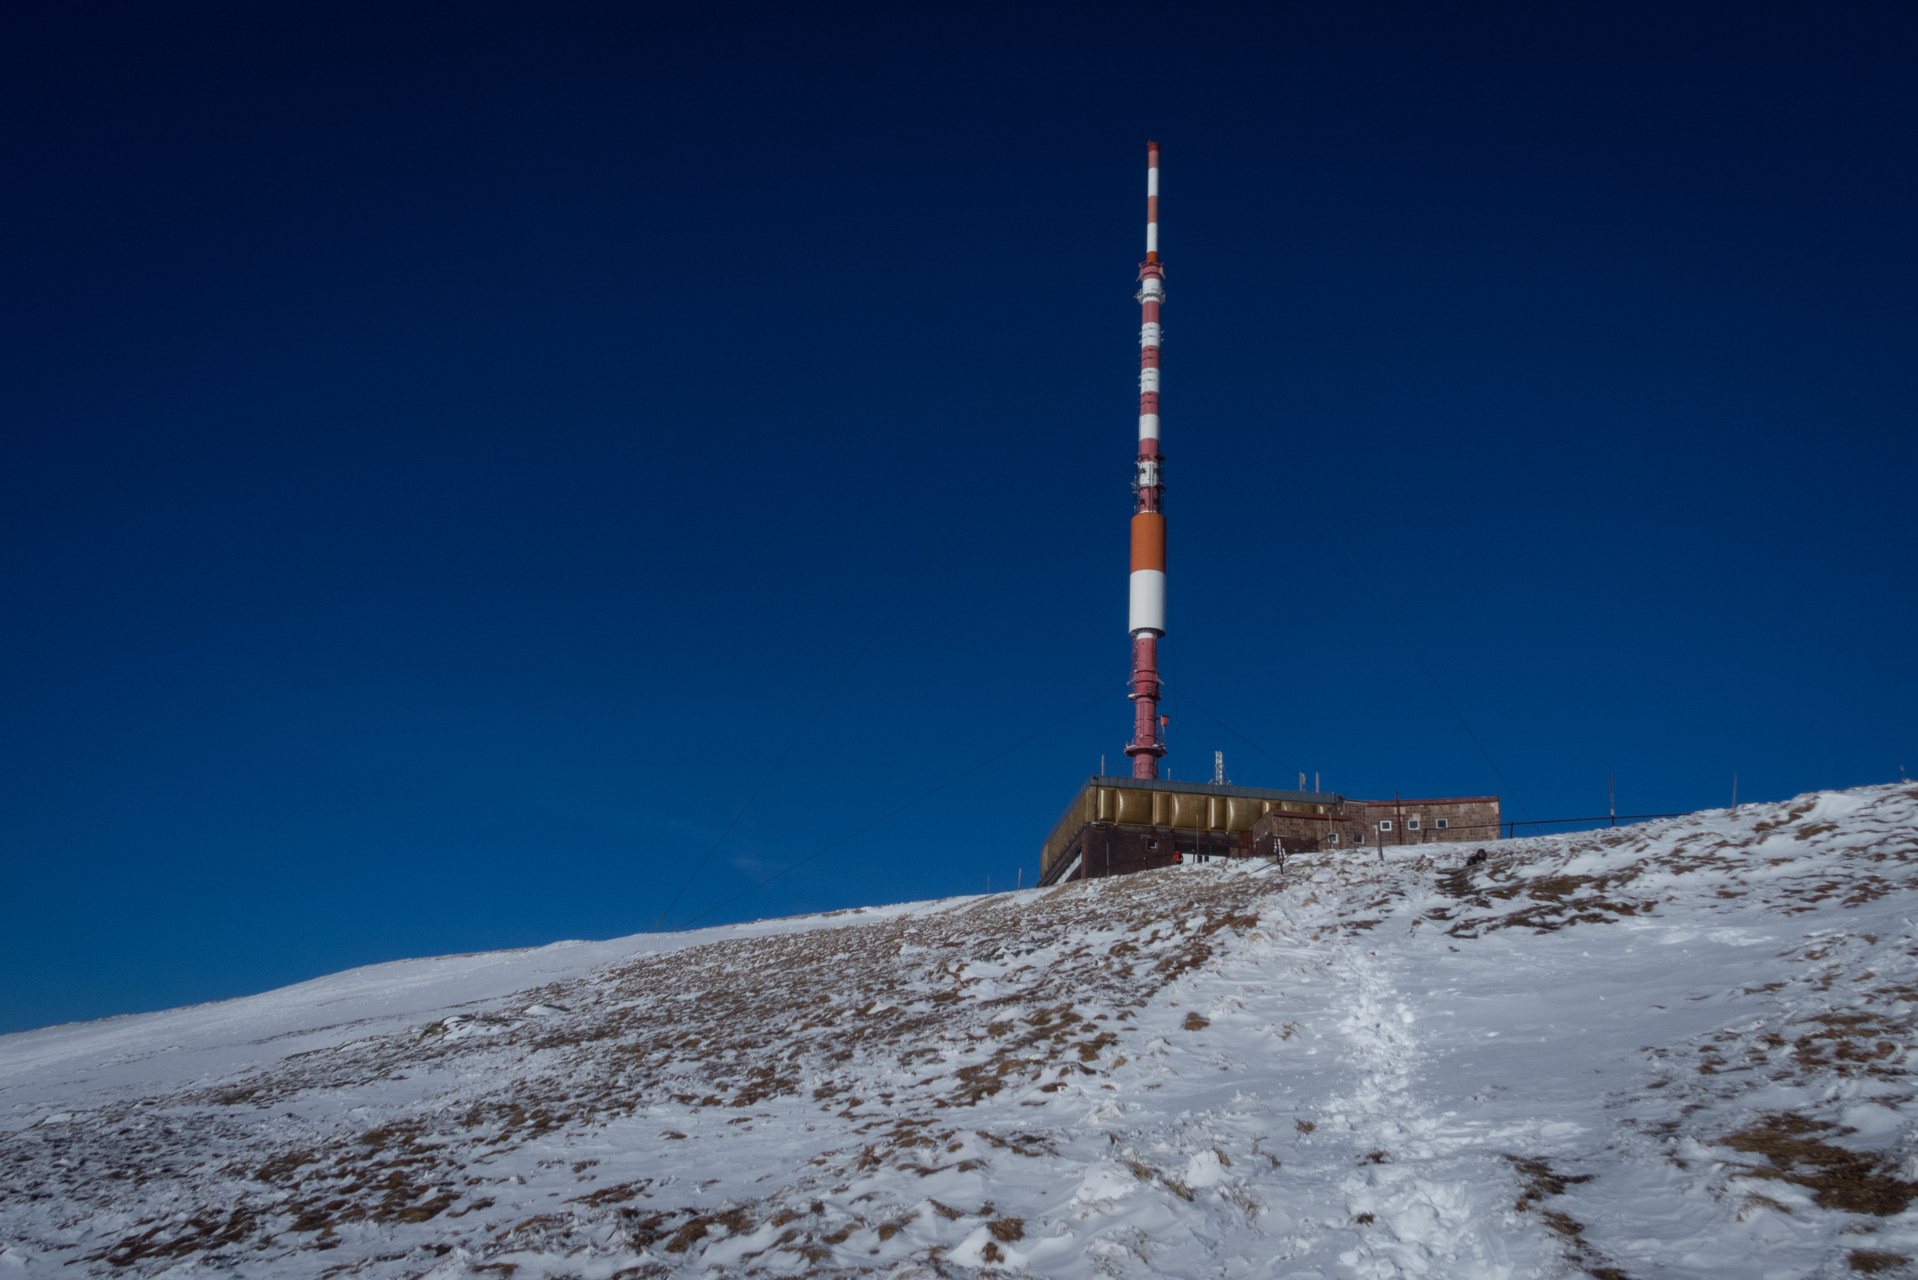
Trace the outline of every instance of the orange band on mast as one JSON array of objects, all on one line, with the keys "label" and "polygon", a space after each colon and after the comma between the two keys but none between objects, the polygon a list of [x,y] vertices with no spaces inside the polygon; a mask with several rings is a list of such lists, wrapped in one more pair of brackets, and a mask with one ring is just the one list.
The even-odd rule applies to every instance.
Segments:
[{"label": "orange band on mast", "polygon": [[1166,524],[1164,515],[1159,513],[1138,513],[1131,519],[1131,542],[1130,571],[1146,570],[1166,571]]}]

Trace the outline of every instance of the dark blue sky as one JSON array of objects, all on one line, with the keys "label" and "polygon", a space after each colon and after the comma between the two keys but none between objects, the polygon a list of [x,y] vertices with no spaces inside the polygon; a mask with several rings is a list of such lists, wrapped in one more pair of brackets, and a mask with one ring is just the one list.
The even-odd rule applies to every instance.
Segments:
[{"label": "dark blue sky", "polygon": [[[1628,812],[1690,809],[1814,788],[1886,781],[1918,763],[1913,672],[1916,36],[1908,6],[1838,4],[699,7],[14,4],[0,20],[0,297],[0,842],[0,1030],[228,996],[376,960],[648,928],[861,649],[870,648],[673,913],[713,921],[1010,886],[1077,783],[1125,740],[1125,587],[1145,139],[1163,142],[1172,775],[1199,777],[1221,747],[1235,782],[1291,786],[1302,769],[1348,795],[1499,793],[1521,818],[1601,812],[1609,772]],[[753,895],[732,896],[1082,706],[1107,700]],[[1500,780],[1406,646],[1409,635],[1497,763]]]}]

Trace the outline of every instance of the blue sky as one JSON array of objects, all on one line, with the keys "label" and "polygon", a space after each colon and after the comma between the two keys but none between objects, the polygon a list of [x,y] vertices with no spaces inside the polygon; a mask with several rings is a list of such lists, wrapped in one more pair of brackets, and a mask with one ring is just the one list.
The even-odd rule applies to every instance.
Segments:
[{"label": "blue sky", "polygon": [[[1914,110],[1907,84],[1918,20],[1894,5],[749,7],[34,5],[0,17],[5,166],[0,289],[0,864],[8,884],[0,1030],[220,998],[373,961],[650,928],[755,789],[765,785],[668,919],[711,922],[1011,885],[1077,784],[1125,741],[1125,580],[1145,139],[1163,148],[1172,776],[1207,775],[1216,748],[1240,784],[1287,786],[1305,769],[1350,796],[1501,794],[1517,817],[1601,812],[1609,773],[1627,812],[1687,810],[1820,787],[1887,781],[1918,762],[1913,723]],[[833,844],[963,773],[933,798]]]}]

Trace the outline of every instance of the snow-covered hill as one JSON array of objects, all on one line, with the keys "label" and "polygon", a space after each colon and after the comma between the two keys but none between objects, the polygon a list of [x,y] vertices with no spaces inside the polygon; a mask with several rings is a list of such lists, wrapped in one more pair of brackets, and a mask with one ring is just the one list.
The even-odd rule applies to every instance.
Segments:
[{"label": "snow-covered hill", "polygon": [[1828,1276],[1903,1272],[1918,1252],[1914,1015],[1918,1013],[1918,789],[1880,786],[1605,832],[1491,843],[1478,866],[1459,845],[1184,871],[706,931],[378,966],[243,1000],[0,1038],[0,1273],[33,1275],[507,1276],[962,1275],[979,1268],[1078,1276]]}]

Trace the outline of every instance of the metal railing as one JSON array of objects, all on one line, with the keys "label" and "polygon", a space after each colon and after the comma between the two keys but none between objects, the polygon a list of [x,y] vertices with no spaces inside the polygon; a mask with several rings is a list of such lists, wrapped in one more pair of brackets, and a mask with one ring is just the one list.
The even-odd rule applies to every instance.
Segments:
[{"label": "metal railing", "polygon": [[1643,815],[1621,815],[1611,814],[1588,818],[1574,818],[1543,820],[1517,821],[1506,824],[1510,829],[1509,838],[1515,838],[1517,826],[1538,826],[1580,823],[1605,823],[1614,828],[1621,822],[1632,822],[1680,817],[1687,815],[1680,813],[1662,813]]},{"label": "metal railing", "polygon": [[1494,824],[1454,824],[1447,828],[1448,834],[1452,832],[1480,830],[1492,830],[1497,833],[1493,838],[1516,838],[1518,827],[1537,827],[1585,823],[1604,824],[1614,827],[1621,823],[1653,820],[1688,816],[1683,813],[1661,813],[1657,814],[1629,815],[1610,814],[1593,817],[1511,821]]}]

